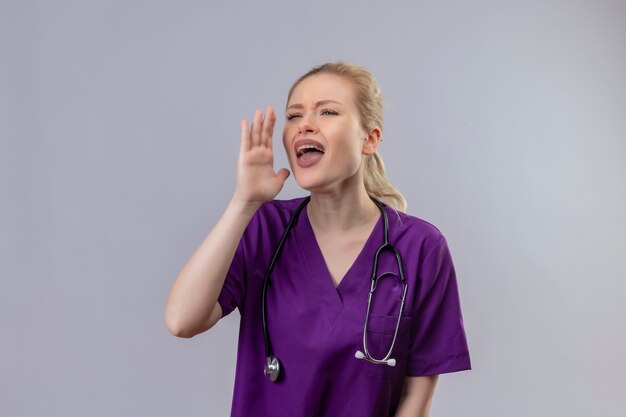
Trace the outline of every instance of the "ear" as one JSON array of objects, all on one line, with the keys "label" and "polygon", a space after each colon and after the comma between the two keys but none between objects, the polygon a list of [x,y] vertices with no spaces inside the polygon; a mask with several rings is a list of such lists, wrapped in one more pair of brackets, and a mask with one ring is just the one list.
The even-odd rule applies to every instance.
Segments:
[{"label": "ear", "polygon": [[363,145],[363,149],[362,153],[367,156],[374,154],[377,151],[379,144],[382,139],[382,132],[380,128],[376,126],[370,131],[368,136],[365,140]]}]

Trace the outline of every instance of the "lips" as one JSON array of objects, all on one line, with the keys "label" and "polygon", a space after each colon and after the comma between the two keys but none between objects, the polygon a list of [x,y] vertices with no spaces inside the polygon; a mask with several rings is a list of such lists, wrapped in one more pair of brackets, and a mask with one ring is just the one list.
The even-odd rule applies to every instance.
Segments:
[{"label": "lips", "polygon": [[302,139],[294,142],[294,149],[296,156],[296,162],[299,167],[303,168],[307,168],[315,164],[324,157],[325,148],[320,142],[310,139]]},{"label": "lips", "polygon": [[294,142],[294,150],[298,159],[302,157],[305,153],[310,152],[321,152],[322,154],[326,151],[321,143],[311,139],[302,139]]}]

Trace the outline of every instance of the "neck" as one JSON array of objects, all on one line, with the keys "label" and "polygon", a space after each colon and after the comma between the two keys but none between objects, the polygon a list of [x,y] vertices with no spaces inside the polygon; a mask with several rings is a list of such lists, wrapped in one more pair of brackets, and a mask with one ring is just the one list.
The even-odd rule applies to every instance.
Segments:
[{"label": "neck", "polygon": [[372,201],[363,187],[359,187],[351,190],[345,190],[340,193],[311,193],[311,199],[307,207],[307,215],[314,229],[325,232],[336,233],[341,233],[361,228],[369,228],[371,224],[376,222],[380,216],[380,212],[376,204]]}]

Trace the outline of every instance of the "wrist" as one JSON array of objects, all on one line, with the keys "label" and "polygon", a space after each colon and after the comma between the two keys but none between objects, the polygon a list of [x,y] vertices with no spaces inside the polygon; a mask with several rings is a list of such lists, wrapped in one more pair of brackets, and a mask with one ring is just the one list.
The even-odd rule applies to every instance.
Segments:
[{"label": "wrist", "polygon": [[245,215],[251,217],[258,209],[262,203],[255,201],[246,201],[241,199],[234,195],[231,199],[229,204],[229,208],[239,214]]}]

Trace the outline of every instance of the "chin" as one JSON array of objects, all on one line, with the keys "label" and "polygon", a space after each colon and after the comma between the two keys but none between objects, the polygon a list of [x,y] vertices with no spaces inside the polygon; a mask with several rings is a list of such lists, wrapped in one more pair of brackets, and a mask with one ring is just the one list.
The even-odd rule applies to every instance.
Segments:
[{"label": "chin", "polygon": [[317,189],[316,185],[314,182],[310,181],[304,181],[298,180],[296,177],[296,182],[299,186],[301,188],[307,191],[311,192]]},{"label": "chin", "polygon": [[320,191],[323,187],[323,183],[322,185],[318,178],[312,178],[306,175],[301,175],[295,174],[294,176],[295,180],[299,187],[310,192]]}]

